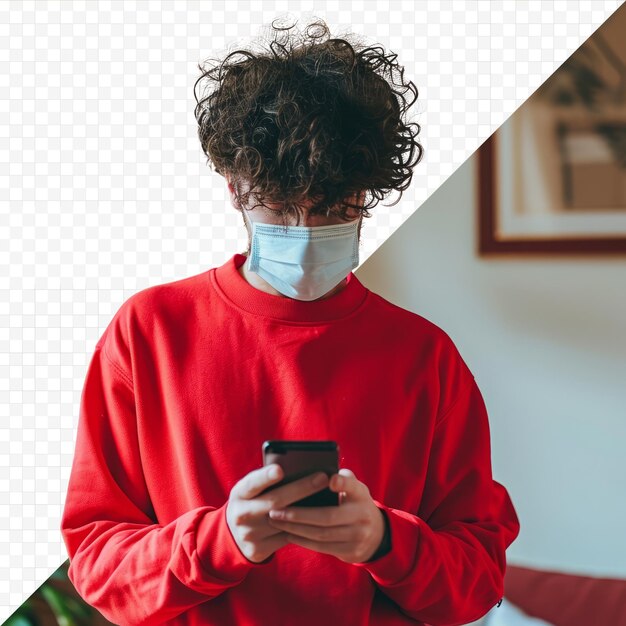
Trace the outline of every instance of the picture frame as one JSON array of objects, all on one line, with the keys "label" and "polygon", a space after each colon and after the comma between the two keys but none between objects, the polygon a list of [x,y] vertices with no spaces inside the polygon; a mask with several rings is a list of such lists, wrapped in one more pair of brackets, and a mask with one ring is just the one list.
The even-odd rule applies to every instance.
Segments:
[{"label": "picture frame", "polygon": [[[478,192],[477,196],[478,250],[480,256],[499,254],[514,253],[527,254],[626,254],[626,225],[622,226],[620,220],[615,220],[619,233],[574,234],[558,230],[558,224],[553,221],[553,233],[541,236],[536,232],[530,232],[524,235],[517,233],[502,234],[500,224],[502,220],[502,204],[499,200],[498,176],[497,163],[501,148],[498,144],[498,137],[497,133],[487,139],[480,147],[478,153]],[[601,228],[603,224],[597,224],[596,231]]]},{"label": "picture frame", "polygon": [[593,35],[494,133],[479,147],[477,157],[477,232],[479,256],[499,254],[626,254],[626,39],[621,35],[626,29],[626,9],[618,12]]}]

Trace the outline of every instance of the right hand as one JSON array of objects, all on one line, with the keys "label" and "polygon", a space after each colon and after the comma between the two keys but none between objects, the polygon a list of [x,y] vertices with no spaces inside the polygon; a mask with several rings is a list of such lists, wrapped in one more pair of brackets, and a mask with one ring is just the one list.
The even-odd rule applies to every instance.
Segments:
[{"label": "right hand", "polygon": [[[259,563],[265,560],[277,550],[287,544],[286,533],[270,525],[268,514],[271,509],[281,509],[328,486],[329,478],[325,473],[319,472],[299,479],[260,495],[266,488],[280,481],[283,476],[283,469],[277,464],[272,464],[252,471],[239,480],[232,488],[226,510],[226,520],[237,545],[244,556],[252,562]],[[324,478],[320,484],[313,484],[313,479],[318,475]],[[278,475],[272,478],[269,471],[273,468],[278,468]]]}]

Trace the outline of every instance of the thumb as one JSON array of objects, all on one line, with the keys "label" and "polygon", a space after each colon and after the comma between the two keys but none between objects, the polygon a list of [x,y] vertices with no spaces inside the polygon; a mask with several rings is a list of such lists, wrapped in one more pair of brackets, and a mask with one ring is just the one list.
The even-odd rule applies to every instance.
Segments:
[{"label": "thumb", "polygon": [[348,493],[346,494],[354,493],[359,489],[359,482],[356,478],[355,474],[350,470],[346,468],[343,468],[339,470],[338,474],[333,475],[332,479],[329,485],[332,490],[338,492],[342,491]]}]

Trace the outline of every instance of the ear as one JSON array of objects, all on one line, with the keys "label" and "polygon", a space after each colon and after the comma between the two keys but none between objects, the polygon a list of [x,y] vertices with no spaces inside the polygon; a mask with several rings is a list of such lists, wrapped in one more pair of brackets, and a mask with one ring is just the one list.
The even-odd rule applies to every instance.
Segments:
[{"label": "ear", "polygon": [[227,175],[229,174],[225,174],[224,177],[226,179],[228,188],[231,194],[234,192],[234,189],[229,176]]}]

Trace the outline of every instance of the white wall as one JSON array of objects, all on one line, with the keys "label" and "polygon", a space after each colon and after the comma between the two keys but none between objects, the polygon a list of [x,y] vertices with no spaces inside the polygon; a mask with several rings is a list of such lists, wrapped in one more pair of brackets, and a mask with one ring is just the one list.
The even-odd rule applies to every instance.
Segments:
[{"label": "white wall", "polygon": [[[474,156],[464,163],[355,273],[366,286],[391,301],[433,321],[451,336],[476,378],[489,410],[494,477],[508,488],[520,519],[521,533],[507,552],[508,563],[578,573],[626,578],[626,257],[511,257],[485,260],[476,255]],[[374,211],[395,210],[379,204]],[[361,237],[368,237],[366,219]]]}]

